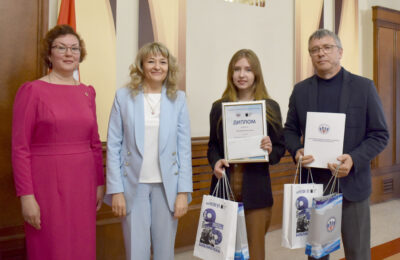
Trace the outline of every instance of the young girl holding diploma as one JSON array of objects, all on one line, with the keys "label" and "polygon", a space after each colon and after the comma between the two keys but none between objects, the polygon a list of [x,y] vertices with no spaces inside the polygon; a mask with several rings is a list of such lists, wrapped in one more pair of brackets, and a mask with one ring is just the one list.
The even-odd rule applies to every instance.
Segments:
[{"label": "young girl holding diploma", "polygon": [[[210,114],[210,137],[208,145],[208,159],[213,169],[214,174],[212,178],[211,191],[213,191],[218,179],[222,177],[224,170],[229,178],[236,200],[244,203],[246,224],[250,255],[252,260],[265,260],[265,235],[270,224],[273,201],[269,171],[269,164],[275,164],[279,162],[285,151],[282,130],[281,114],[279,105],[268,95],[264,82],[260,64],[257,56],[252,50],[242,49],[234,54],[228,66],[227,81],[227,86],[221,98],[214,102]],[[269,153],[269,162],[255,163],[229,164],[224,158],[224,141],[221,112],[222,114],[222,102],[248,101],[265,100],[266,104],[267,130],[268,136],[264,136],[260,141],[260,147]]]}]

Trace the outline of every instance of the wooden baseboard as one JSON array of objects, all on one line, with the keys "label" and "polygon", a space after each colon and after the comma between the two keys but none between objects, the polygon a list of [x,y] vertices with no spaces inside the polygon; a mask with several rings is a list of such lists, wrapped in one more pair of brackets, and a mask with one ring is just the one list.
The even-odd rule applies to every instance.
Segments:
[{"label": "wooden baseboard", "polygon": [[[400,253],[400,238],[398,238],[393,240],[377,246],[371,248],[371,260],[384,260],[391,257],[391,256],[396,255]],[[346,258],[343,258],[339,260],[346,260]]]}]

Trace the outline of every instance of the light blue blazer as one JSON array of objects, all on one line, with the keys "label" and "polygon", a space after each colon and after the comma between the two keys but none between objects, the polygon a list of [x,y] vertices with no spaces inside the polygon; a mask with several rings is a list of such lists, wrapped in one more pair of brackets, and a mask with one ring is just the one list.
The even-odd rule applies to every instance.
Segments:
[{"label": "light blue blazer", "polygon": [[[145,123],[144,120],[144,99],[143,92],[139,92],[137,96],[133,97],[129,88],[125,87],[118,90],[116,94],[111,112],[108,130],[107,151],[107,194],[105,200],[108,205],[111,201],[111,194],[119,193],[123,192],[126,201],[127,213],[130,212],[138,183],[143,160]],[[191,144],[189,116],[184,92],[178,90],[176,100],[170,100],[166,94],[166,89],[164,86],[161,93],[160,110],[159,141],[159,160],[164,189],[170,210],[173,212],[175,200],[178,192],[188,192],[188,204],[191,200],[192,184]]]}]

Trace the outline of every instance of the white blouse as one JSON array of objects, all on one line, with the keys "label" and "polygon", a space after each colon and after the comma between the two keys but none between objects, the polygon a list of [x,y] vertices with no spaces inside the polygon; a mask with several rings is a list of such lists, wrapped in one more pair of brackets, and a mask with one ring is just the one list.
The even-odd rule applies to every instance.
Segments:
[{"label": "white blouse", "polygon": [[161,94],[144,94],[144,111],[145,125],[144,146],[143,163],[141,168],[139,182],[142,183],[162,183],[162,179],[159,160],[159,126],[160,106]]}]

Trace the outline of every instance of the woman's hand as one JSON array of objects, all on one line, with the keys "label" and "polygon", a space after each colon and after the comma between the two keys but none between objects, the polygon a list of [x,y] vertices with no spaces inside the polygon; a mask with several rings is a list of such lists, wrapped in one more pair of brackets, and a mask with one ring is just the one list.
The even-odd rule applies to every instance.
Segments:
[{"label": "woman's hand", "polygon": [[38,230],[42,229],[41,228],[40,213],[40,208],[34,196],[35,195],[25,195],[20,197],[22,209],[22,212],[24,220]]},{"label": "woman's hand", "polygon": [[99,211],[102,205],[103,201],[104,193],[106,192],[104,192],[105,190],[104,185],[100,185],[102,186],[97,186],[96,201],[96,211]]},{"label": "woman's hand", "polygon": [[229,164],[225,159],[221,159],[217,161],[214,167],[214,171],[213,172],[217,179],[218,179],[222,178],[225,173],[225,167],[229,167]]},{"label": "woman's hand", "polygon": [[114,193],[116,194],[112,194],[112,212],[113,212],[115,216],[120,217],[126,216],[126,204],[125,200],[124,195],[123,193]]},{"label": "woman's hand", "polygon": [[271,140],[269,136],[264,136],[261,141],[260,148],[268,152],[269,155],[272,151],[272,144]]},{"label": "woman's hand", "polygon": [[174,212],[174,218],[177,219],[183,216],[187,213],[188,205],[188,197],[187,193],[178,193],[175,201]]}]

